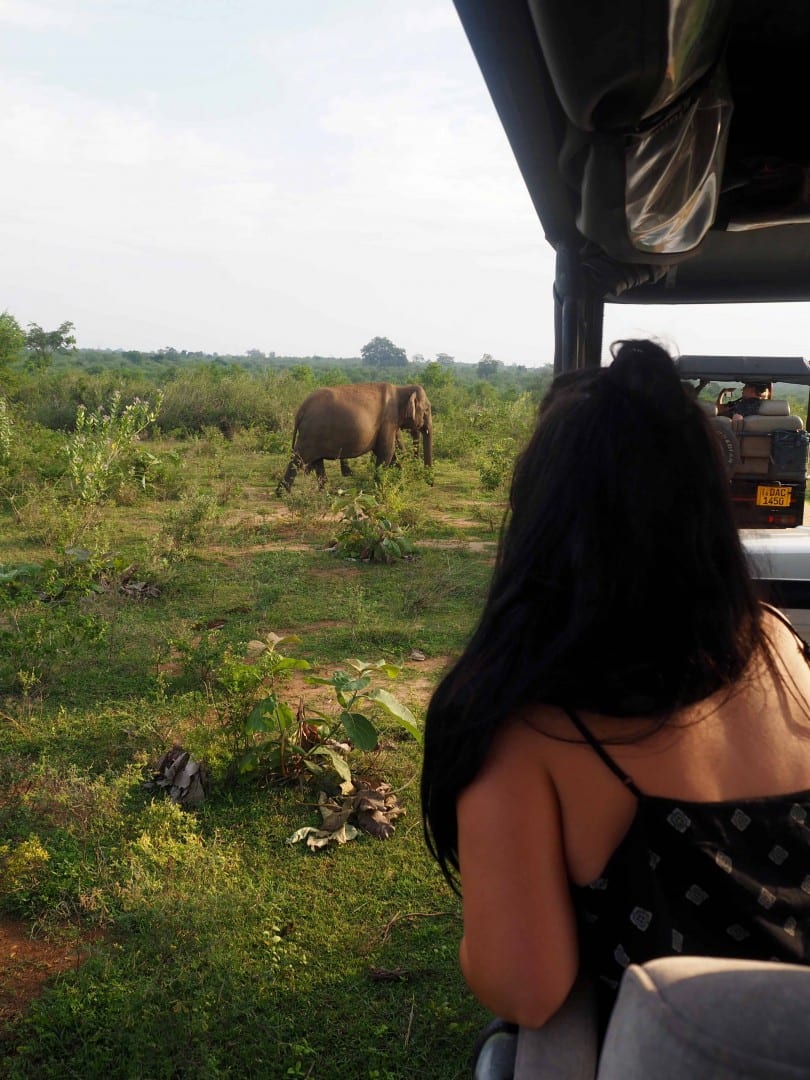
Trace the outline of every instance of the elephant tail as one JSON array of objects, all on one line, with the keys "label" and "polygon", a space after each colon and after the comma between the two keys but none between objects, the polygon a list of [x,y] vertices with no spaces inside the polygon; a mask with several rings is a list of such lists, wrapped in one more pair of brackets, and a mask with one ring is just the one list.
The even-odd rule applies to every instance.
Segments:
[{"label": "elephant tail", "polygon": [[299,427],[299,421],[296,415],[292,437],[291,450],[295,451],[295,447],[298,435]]}]

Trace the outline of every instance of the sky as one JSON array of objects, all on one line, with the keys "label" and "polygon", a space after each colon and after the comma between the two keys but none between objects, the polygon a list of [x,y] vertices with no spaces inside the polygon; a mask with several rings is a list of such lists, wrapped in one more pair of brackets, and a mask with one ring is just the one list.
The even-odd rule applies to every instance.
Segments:
[{"label": "sky", "polygon": [[[166,0],[0,0],[0,310],[50,329],[70,319],[82,347],[152,350],[168,347],[239,355],[253,348],[280,355],[354,357],[373,336],[387,336],[411,357],[446,353],[470,364],[486,353],[507,364],[542,365],[553,360],[553,258],[451,0]],[[604,339],[651,333],[684,353],[717,352],[803,355],[809,304],[714,307],[607,307]]]}]

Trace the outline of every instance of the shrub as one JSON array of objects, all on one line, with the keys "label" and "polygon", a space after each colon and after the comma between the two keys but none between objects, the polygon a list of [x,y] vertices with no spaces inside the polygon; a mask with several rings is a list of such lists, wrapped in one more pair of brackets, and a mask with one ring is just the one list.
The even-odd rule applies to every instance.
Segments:
[{"label": "shrub", "polygon": [[160,407],[160,394],[154,407],[140,399],[124,405],[119,392],[114,392],[107,411],[100,410],[91,411],[81,404],[77,410],[75,431],[69,438],[63,450],[67,459],[67,473],[72,493],[81,503],[99,503],[128,485],[132,484],[146,490],[150,466],[156,459],[138,447],[137,441],[140,435],[155,419]]},{"label": "shrub", "polygon": [[332,546],[334,551],[347,557],[372,562],[390,563],[397,559],[405,558],[413,553],[413,547],[402,529],[393,519],[390,510],[373,495],[361,492],[347,502],[339,499],[332,508],[341,514],[337,536]]}]

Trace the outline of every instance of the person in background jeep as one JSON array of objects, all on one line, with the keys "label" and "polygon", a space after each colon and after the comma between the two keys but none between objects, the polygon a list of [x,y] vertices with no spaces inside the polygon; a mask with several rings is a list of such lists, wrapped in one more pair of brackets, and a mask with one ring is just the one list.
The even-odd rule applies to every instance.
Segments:
[{"label": "person in background jeep", "polygon": [[732,392],[734,388],[725,388],[720,391],[716,400],[718,415],[730,417],[736,419],[758,414],[761,401],[770,399],[772,391],[771,384],[762,382],[748,382],[743,385],[742,394],[740,398],[723,404],[723,398],[726,393]]}]

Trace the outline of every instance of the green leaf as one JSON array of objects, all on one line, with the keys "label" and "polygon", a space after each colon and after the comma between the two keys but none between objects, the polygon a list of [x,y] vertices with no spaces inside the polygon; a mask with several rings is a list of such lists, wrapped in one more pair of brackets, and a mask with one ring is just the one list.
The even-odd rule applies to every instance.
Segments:
[{"label": "green leaf", "polygon": [[422,734],[414,717],[410,710],[388,691],[380,688],[368,692],[366,697],[381,707],[390,715],[421,744],[422,740]]},{"label": "green leaf", "polygon": [[239,772],[243,774],[251,772],[257,768],[258,762],[258,754],[253,749],[243,754],[239,760],[238,764]]},{"label": "green leaf", "polygon": [[249,734],[259,732],[269,732],[275,730],[276,726],[274,715],[277,703],[276,699],[271,696],[258,703],[245,720],[244,727],[245,732]]},{"label": "green leaf", "polygon": [[350,740],[358,750],[369,751],[377,747],[378,738],[376,730],[370,720],[362,714],[343,711],[340,716],[340,720]]},{"label": "green leaf", "polygon": [[[330,747],[324,746],[319,746],[311,751],[310,757],[315,756],[319,756],[328,758],[335,772],[345,781],[351,781],[351,775],[350,768],[346,760]],[[303,763],[309,767],[308,759],[305,759]]]},{"label": "green leaf", "polygon": [[334,677],[327,677],[312,675],[306,676],[306,681],[311,684],[335,685]]},{"label": "green leaf", "polygon": [[342,685],[341,690],[348,691],[354,693],[364,690],[368,686],[370,685],[371,679],[367,676],[362,676],[356,679],[349,680]]},{"label": "green leaf", "polygon": [[294,725],[296,717],[290,705],[284,702],[278,702],[275,712],[275,716],[279,729],[284,732],[288,730]]},{"label": "green leaf", "polygon": [[270,695],[256,705],[245,721],[244,727],[245,733],[268,732],[279,730],[286,732],[294,724],[295,716],[290,706],[284,702],[279,702],[275,695]]},{"label": "green leaf", "polygon": [[308,670],[311,666],[306,660],[287,657],[279,657],[275,665],[275,671],[292,670]]}]

